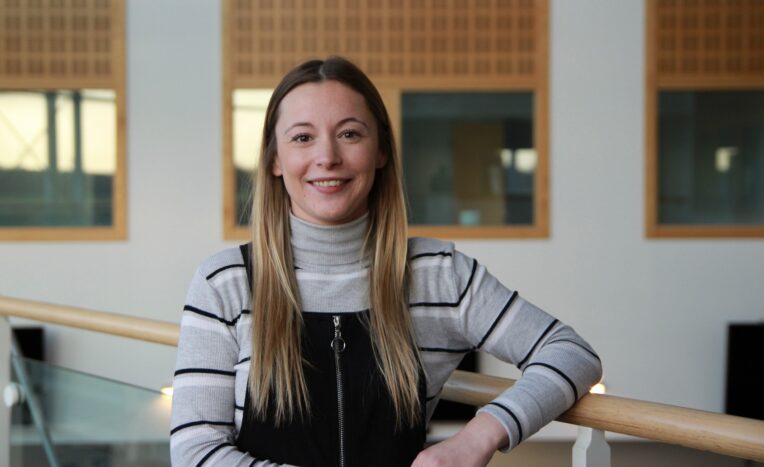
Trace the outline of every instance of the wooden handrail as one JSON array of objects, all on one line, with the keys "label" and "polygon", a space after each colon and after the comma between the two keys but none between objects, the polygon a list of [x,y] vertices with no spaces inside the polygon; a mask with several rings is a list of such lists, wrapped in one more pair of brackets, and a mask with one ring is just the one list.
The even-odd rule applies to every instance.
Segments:
[{"label": "wooden handrail", "polygon": [[[557,419],[559,421],[638,437],[736,457],[764,461],[764,421],[608,395],[587,394]],[[473,405],[483,405],[491,401],[501,392],[513,384],[515,380],[456,370],[444,387],[442,398]]]},{"label": "wooden handrail", "polygon": [[56,305],[42,302],[12,298],[0,296],[0,315],[12,316],[46,323],[60,325],[151,342],[173,346],[177,345],[179,334],[179,328],[178,324],[118,314],[95,311],[76,307]]},{"label": "wooden handrail", "polygon": [[[691,448],[760,461],[764,461],[764,421],[757,420],[607,395],[588,394],[557,419],[559,421]],[[0,315],[12,316],[51,324],[55,324],[173,346],[178,344],[179,326],[174,323],[140,318],[0,296]],[[443,399],[475,405],[484,405],[506,388],[514,384],[514,380],[456,370],[443,389]]]}]

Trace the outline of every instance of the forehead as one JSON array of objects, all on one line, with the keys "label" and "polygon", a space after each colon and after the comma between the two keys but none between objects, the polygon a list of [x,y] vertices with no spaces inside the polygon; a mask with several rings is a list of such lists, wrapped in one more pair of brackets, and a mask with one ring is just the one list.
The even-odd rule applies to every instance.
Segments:
[{"label": "forehead", "polygon": [[352,117],[363,120],[370,124],[373,117],[363,96],[348,86],[337,81],[330,80],[316,83],[305,83],[294,88],[283,98],[279,106],[279,117],[277,126],[296,121],[303,121],[312,123],[317,120],[333,120],[337,121]]}]

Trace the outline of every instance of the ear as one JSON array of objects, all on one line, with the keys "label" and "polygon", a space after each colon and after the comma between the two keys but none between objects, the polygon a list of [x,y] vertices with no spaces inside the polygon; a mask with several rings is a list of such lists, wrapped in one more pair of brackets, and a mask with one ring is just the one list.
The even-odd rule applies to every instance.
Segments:
[{"label": "ear", "polygon": [[384,167],[387,163],[388,159],[387,155],[380,151],[377,156],[376,169],[380,169]]},{"label": "ear", "polygon": [[276,155],[273,160],[271,171],[273,176],[278,177],[282,176],[283,172],[280,166],[280,161],[278,155]]}]

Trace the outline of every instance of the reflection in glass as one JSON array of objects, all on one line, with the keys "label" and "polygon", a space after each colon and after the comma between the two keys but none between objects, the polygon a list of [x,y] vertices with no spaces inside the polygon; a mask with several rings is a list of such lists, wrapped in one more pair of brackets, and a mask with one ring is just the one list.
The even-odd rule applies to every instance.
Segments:
[{"label": "reflection in glass", "polygon": [[[54,455],[59,465],[164,467],[170,465],[169,453],[170,399],[158,392],[57,367],[38,361],[13,356],[15,369],[20,363],[25,371],[28,388],[42,410],[41,420],[52,441]],[[10,446],[11,465],[20,467],[48,465],[37,426],[29,415],[28,396],[22,405],[13,407],[11,415]],[[13,381],[20,381],[14,371]]]},{"label": "reflection in glass", "polygon": [[661,224],[692,224],[696,225],[735,224],[745,225],[764,224],[764,91],[664,91],[659,94],[658,161],[659,195],[658,217]]},{"label": "reflection in glass", "polygon": [[527,92],[477,93],[418,93],[403,93],[402,100],[402,147],[406,188],[410,206],[409,221],[413,224],[450,225],[524,225],[533,224],[534,177],[537,161],[533,138],[533,93]]},{"label": "reflection in glass", "polygon": [[238,89],[233,91],[233,157],[236,176],[236,218],[238,225],[245,225],[249,223],[250,195],[252,187],[252,178],[257,166],[267,105],[272,93],[271,89]]},{"label": "reflection in glass", "polygon": [[50,90],[46,91],[0,91],[0,226],[112,226],[113,181],[116,169],[116,114],[115,93],[110,90]]}]

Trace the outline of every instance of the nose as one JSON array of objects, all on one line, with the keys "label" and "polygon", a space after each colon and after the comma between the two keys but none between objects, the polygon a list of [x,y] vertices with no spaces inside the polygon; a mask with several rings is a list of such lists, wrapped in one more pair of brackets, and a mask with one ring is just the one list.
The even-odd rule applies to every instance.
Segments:
[{"label": "nose", "polygon": [[324,138],[323,141],[315,146],[316,152],[314,162],[319,166],[326,169],[332,168],[341,164],[342,162],[341,150],[332,138]]}]

